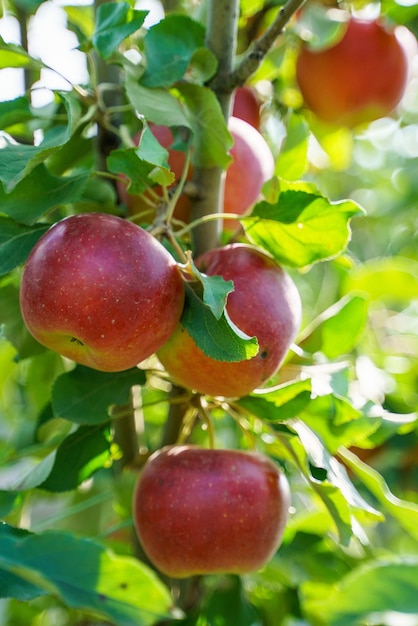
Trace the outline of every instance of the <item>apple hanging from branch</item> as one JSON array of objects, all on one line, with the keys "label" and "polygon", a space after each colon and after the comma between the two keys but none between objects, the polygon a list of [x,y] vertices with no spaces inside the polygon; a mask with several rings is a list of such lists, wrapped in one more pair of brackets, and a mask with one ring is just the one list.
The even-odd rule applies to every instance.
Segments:
[{"label": "apple hanging from branch", "polygon": [[70,216],[53,225],[39,240],[30,253],[23,272],[20,295],[21,311],[28,330],[40,343],[72,360],[102,371],[121,371],[134,366],[158,350],[175,329],[183,309],[184,297],[184,283],[175,260],[155,238],[138,226],[126,220],[110,215],[89,213]]},{"label": "apple hanging from branch", "polygon": [[242,574],[259,569],[271,559],[281,542],[288,516],[290,501],[289,485],[285,476],[270,459],[258,453],[239,450],[208,449],[188,445],[165,447],[152,455],[139,475],[133,496],[133,514],[136,530],[144,551],[155,566],[166,575],[177,578],[201,574],[228,573]]}]

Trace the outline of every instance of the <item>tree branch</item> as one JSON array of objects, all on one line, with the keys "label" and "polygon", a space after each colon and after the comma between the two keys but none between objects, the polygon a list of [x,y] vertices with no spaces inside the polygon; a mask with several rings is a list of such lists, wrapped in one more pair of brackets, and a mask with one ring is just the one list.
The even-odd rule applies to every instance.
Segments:
[{"label": "tree branch", "polygon": [[[108,109],[117,107],[121,101],[121,92],[116,87],[120,82],[120,71],[118,66],[110,63],[97,54],[95,57],[97,76],[97,89],[100,90],[100,97],[99,102],[104,105],[104,110],[101,111],[102,115],[108,115]],[[119,138],[103,123],[98,123],[97,146],[97,151],[98,169],[106,172],[107,168],[106,160],[111,151],[115,149],[119,146]],[[94,0],[94,9],[96,13],[101,5],[110,0]],[[111,84],[115,85],[115,89],[101,89],[101,84]],[[115,127],[119,125],[119,119],[113,116],[112,123]]]},{"label": "tree branch", "polygon": [[223,86],[219,87],[226,93],[231,93],[235,88],[244,84],[253,73],[257,70],[265,56],[285,27],[294,13],[304,4],[306,0],[289,0],[280,10],[276,18],[269,28],[257,39],[253,43],[238,66],[235,68],[223,82]]},{"label": "tree branch", "polygon": [[[217,74],[210,86],[216,94],[219,100],[225,119],[228,120],[230,109],[231,93],[224,92],[220,87],[222,83],[231,73],[235,56],[239,8],[239,0],[211,0],[208,4],[208,10],[206,36],[206,47],[212,51],[218,60],[218,69]],[[200,191],[199,197],[194,200],[192,206],[192,220],[202,218],[209,213],[222,213],[224,173],[221,167],[213,168],[195,168],[193,182]],[[219,245],[220,229],[220,220],[197,226],[193,233],[196,256]]]},{"label": "tree branch", "polygon": [[[18,21],[20,34],[21,44],[25,51],[28,52],[28,21],[29,17],[27,12],[20,6],[16,6],[16,16]],[[24,76],[24,84],[25,92],[29,93],[32,85],[35,79],[34,73],[31,69],[25,68],[23,69]]]}]

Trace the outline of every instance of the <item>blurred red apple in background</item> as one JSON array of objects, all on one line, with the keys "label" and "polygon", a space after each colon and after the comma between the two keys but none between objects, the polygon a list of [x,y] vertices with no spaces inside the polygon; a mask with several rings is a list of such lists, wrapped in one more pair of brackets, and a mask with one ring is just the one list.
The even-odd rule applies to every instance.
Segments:
[{"label": "blurred red apple in background", "polygon": [[102,371],[120,371],[134,366],[158,350],[175,329],[182,311],[184,299],[184,284],[174,259],[158,241],[139,226],[112,215],[91,213],[74,215],[55,224],[40,238],[30,253],[23,272],[20,295],[21,310],[27,328],[40,343],[77,362]]},{"label": "blurred red apple in background", "polygon": [[232,116],[242,119],[254,127],[256,130],[260,130],[260,103],[254,90],[250,87],[246,86],[242,86],[235,89],[232,96],[233,100],[232,105]]},{"label": "blurred red apple in background", "polygon": [[194,262],[199,270],[210,276],[218,275],[234,282],[234,291],[228,295],[226,309],[231,319],[238,328],[249,336],[257,336],[260,351],[252,359],[235,362],[224,362],[213,359],[205,355],[180,322],[173,334],[157,353],[160,361],[175,382],[194,391],[215,396],[238,397],[246,395],[267,381],[278,369],[297,334],[301,320],[301,303],[298,291],[292,279],[276,262],[261,251],[246,244],[231,244],[222,248],[216,248],[198,257]]},{"label": "blurred red apple in background", "polygon": [[164,448],[153,454],[147,462],[138,478],[133,499],[133,517],[140,542],[151,562],[166,575],[179,578],[200,574],[227,573],[241,574],[259,569],[271,559],[281,542],[288,515],[290,496],[288,483],[285,477],[270,459],[260,454],[237,450],[217,449],[206,449],[195,446],[176,446]]},{"label": "blurred red apple in background", "polygon": [[408,59],[406,51],[394,30],[389,29],[379,20],[363,20],[351,17],[348,21],[346,29],[341,40],[331,47],[317,50],[311,49],[308,44],[302,45],[296,67],[296,80],[307,107],[321,120],[327,123],[352,127],[369,122],[389,114],[399,103],[404,93],[408,75]]}]

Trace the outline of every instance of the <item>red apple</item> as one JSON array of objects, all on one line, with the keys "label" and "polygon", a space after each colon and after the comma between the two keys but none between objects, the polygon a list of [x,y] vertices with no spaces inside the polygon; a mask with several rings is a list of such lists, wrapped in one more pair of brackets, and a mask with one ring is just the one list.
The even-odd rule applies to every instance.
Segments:
[{"label": "red apple", "polygon": [[398,38],[395,30],[390,30],[379,20],[363,20],[351,17],[348,22],[342,39],[332,46],[324,49],[315,50],[304,44],[297,59],[296,72],[296,79],[307,108],[311,110],[319,119],[327,123],[352,127],[375,120],[391,113],[401,100],[405,90],[408,74],[408,60],[406,50]]},{"label": "red apple", "polygon": [[234,291],[228,295],[226,309],[232,321],[247,335],[258,337],[259,353],[250,359],[236,362],[225,362],[212,359],[204,354],[180,322],[172,335],[157,353],[160,361],[176,383],[200,393],[214,396],[241,397],[261,386],[277,371],[295,338],[301,322],[301,302],[297,288],[288,274],[263,252],[246,244],[232,244],[209,251],[194,261],[199,270],[211,276],[217,275],[234,282]]},{"label": "red apple", "polygon": [[140,474],[135,488],[133,502],[133,515],[138,536],[145,552],[153,564],[166,575],[178,578],[201,574],[228,573],[241,574],[259,569],[271,559],[281,542],[288,515],[290,496],[287,479],[270,459],[258,453],[223,449],[204,449],[197,446],[165,447],[151,456]]},{"label": "red apple", "polygon": [[[262,134],[248,123],[241,119],[231,116],[228,123],[228,128],[232,135],[234,143],[230,153],[233,160],[229,166],[226,173],[223,212],[228,213],[236,213],[242,216],[249,211],[260,196],[263,185],[273,176],[275,168],[274,158],[270,149]],[[235,231],[240,224],[237,220],[225,219],[223,228],[230,231]]]},{"label": "red apple", "polygon": [[232,116],[242,119],[251,125],[258,131],[260,128],[260,103],[254,90],[250,87],[246,86],[242,86],[235,89],[233,93],[233,101]]},{"label": "red apple", "polygon": [[158,350],[175,329],[182,311],[184,299],[184,284],[174,259],[157,240],[140,227],[123,219],[110,215],[89,213],[74,215],[55,224],[41,237],[31,252],[24,269],[21,286],[20,299],[22,314],[28,330],[40,343],[72,360],[102,371],[121,371],[134,366]]}]

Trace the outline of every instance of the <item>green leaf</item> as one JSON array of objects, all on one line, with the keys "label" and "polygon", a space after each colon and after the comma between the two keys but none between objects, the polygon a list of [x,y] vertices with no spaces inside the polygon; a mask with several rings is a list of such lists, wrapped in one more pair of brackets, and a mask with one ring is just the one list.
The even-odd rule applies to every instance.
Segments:
[{"label": "green leaf", "polygon": [[11,126],[22,123],[33,118],[33,114],[29,98],[25,96],[21,96],[12,100],[0,102],[0,129],[6,129]]},{"label": "green leaf", "polygon": [[140,141],[136,150],[136,153],[139,158],[156,167],[151,170],[149,174],[151,181],[159,183],[167,187],[171,185],[175,180],[175,176],[173,172],[171,172],[167,161],[168,157],[168,151],[164,148],[161,145],[151,131],[147,125],[141,133]]},{"label": "green leaf", "polygon": [[[308,583],[303,586],[304,604],[308,613],[321,617],[320,623],[325,623],[331,626],[351,626],[355,624],[366,623],[364,620],[368,614],[376,614],[388,612],[396,612],[415,615],[418,613],[418,596],[417,591],[418,569],[418,558],[414,556],[372,561],[360,566],[349,573],[335,585],[328,588],[326,595],[318,594],[317,585]],[[373,623],[379,623],[373,619]]]},{"label": "green leaf", "polygon": [[24,262],[33,247],[42,234],[48,230],[49,226],[40,225],[33,227],[28,227],[18,223],[11,219],[0,216],[0,275],[6,274]]},{"label": "green leaf", "polygon": [[[413,22],[418,15],[418,6],[416,2],[410,2],[400,3],[395,0],[382,0],[382,13],[395,23],[408,25],[409,23]],[[412,29],[415,32],[416,34],[416,30]]]},{"label": "green leaf", "polygon": [[320,352],[331,359],[350,353],[356,346],[362,335],[367,321],[368,309],[368,301],[360,295],[348,294],[317,317],[304,331],[303,336],[299,342],[300,347],[305,351],[313,353]]},{"label": "green leaf", "polygon": [[112,406],[127,404],[130,399],[130,391],[133,386],[144,384],[145,380],[145,373],[137,368],[114,373],[100,372],[78,364],[73,370],[58,377],[53,386],[52,393],[52,404],[54,415],[81,424],[88,424],[92,425],[108,422],[110,418],[109,410]]},{"label": "green leaf", "polygon": [[142,27],[148,12],[132,9],[130,5],[126,2],[108,2],[99,5],[97,12],[96,23],[96,27],[92,39],[93,44],[104,59],[108,59],[126,37],[131,35]]},{"label": "green leaf", "polygon": [[16,598],[24,602],[28,601],[45,594],[46,592],[28,581],[23,580],[21,577],[0,569],[0,598]]},{"label": "green leaf", "polygon": [[234,362],[251,358],[258,353],[258,343],[255,337],[250,338],[243,334],[224,314],[217,320],[208,306],[194,293],[190,287],[186,287],[185,307],[182,315],[181,322],[200,349],[208,356],[219,361]]},{"label": "green leaf", "polygon": [[27,15],[34,14],[40,5],[42,4],[43,0],[17,0],[19,1],[15,2],[15,6],[18,7],[24,11]]},{"label": "green leaf", "polygon": [[149,121],[159,125],[174,126],[182,126],[190,128],[191,126],[187,109],[184,103],[173,93],[165,89],[159,88],[152,89],[143,86],[138,83],[138,79],[136,75],[128,70],[126,80],[125,86],[128,98],[134,108]]},{"label": "green leaf", "polygon": [[61,492],[74,489],[98,470],[110,464],[111,460],[110,439],[108,428],[99,428],[95,426],[80,426],[75,432],[66,437],[56,450],[55,459],[51,472],[45,481],[40,484],[39,488],[54,492]]},{"label": "green leaf", "polygon": [[54,462],[55,454],[52,452],[40,460],[39,458],[32,456],[28,453],[25,458],[15,463],[10,463],[8,467],[9,471],[9,477],[7,474],[2,486],[5,490],[16,491],[28,491],[36,488],[43,483],[51,472]]},{"label": "green leaf", "polygon": [[277,387],[263,391],[254,392],[249,396],[240,399],[236,403],[243,407],[254,415],[269,422],[278,422],[293,418],[297,416],[311,400],[311,381],[308,379],[299,381],[286,383]]},{"label": "green leaf", "polygon": [[118,174],[123,174],[128,177],[130,182],[127,189],[130,193],[139,195],[153,184],[149,177],[154,168],[153,164],[139,158],[137,152],[137,148],[130,149],[123,149],[113,150],[107,159],[107,165],[110,172]]},{"label": "green leaf", "polygon": [[362,292],[373,301],[379,300],[388,303],[395,302],[406,302],[418,298],[418,262],[411,258],[393,256],[391,257],[372,259],[352,269],[343,283],[342,287],[345,292],[352,291]]},{"label": "green leaf", "polygon": [[163,148],[147,125],[146,125],[141,133],[140,141],[137,148],[136,153],[140,159],[142,159],[152,164],[168,168],[168,149]]},{"label": "green leaf", "polygon": [[32,224],[52,208],[75,202],[80,198],[87,184],[88,178],[88,173],[82,173],[66,177],[59,177],[50,174],[42,163],[36,167],[20,182],[16,185],[10,193],[6,193],[0,183],[0,200],[1,212],[24,224]]},{"label": "green leaf", "polygon": [[55,126],[45,133],[44,138],[39,146],[20,144],[5,138],[5,146],[0,149],[0,180],[4,185],[5,191],[9,194],[16,186],[22,180],[49,157],[58,151],[61,147],[67,143],[76,129],[81,119],[81,104],[74,94],[70,92],[64,92],[57,94],[64,104],[67,115],[67,126]]},{"label": "green leaf", "polygon": [[26,532],[19,532],[4,523],[0,528],[0,571],[13,575],[22,581],[21,587],[16,585],[16,578],[12,590],[0,586],[1,597],[8,597],[13,590],[13,597],[24,600],[28,592],[27,584],[54,595],[70,608],[87,610],[121,626],[151,626],[156,620],[168,617],[172,604],[172,599],[167,589],[151,570],[137,560],[130,557],[118,556],[111,552],[95,541],[81,538],[62,532],[47,532],[39,535]]},{"label": "green leaf", "polygon": [[350,240],[351,234],[349,223],[351,217],[362,213],[360,206],[351,200],[332,202],[321,194],[312,183],[296,182],[296,183],[280,181],[281,190],[277,203],[273,204],[264,201],[257,204],[250,215],[242,220],[247,236],[251,242],[265,249],[281,263],[295,267],[305,267],[320,261],[331,259],[342,253]]},{"label": "green leaf", "polygon": [[150,28],[144,40],[146,64],[146,69],[141,79],[141,83],[148,87],[160,87],[169,86],[182,79],[196,50],[204,47],[205,30],[202,24],[195,21],[186,15],[170,14]]},{"label": "green leaf", "polygon": [[199,48],[193,53],[187,73],[189,81],[193,83],[203,84],[208,82],[215,74],[217,69],[218,63],[216,56],[207,48]]},{"label": "green leaf", "polygon": [[296,180],[300,178],[304,175],[307,165],[307,156],[309,133],[309,127],[304,117],[293,112],[286,126],[286,136],[280,149],[279,155],[276,161],[276,174],[282,178],[288,180]]},{"label": "green leaf", "polygon": [[116,190],[110,179],[105,179],[97,176],[95,177],[88,177],[86,185],[80,198],[74,201],[73,206],[76,212],[96,212],[115,213],[117,203]]},{"label": "green leaf", "polygon": [[[13,509],[17,509],[22,500],[22,496],[19,492],[7,491],[0,491],[0,518],[6,517]],[[1,583],[0,586],[1,589]]]},{"label": "green leaf", "polygon": [[202,276],[203,292],[203,302],[207,305],[218,320],[220,319],[224,311],[228,294],[234,290],[233,281],[226,281],[220,276]]},{"label": "green leaf", "polygon": [[348,545],[353,536],[357,534],[357,528],[352,515],[366,518],[368,522],[383,521],[383,515],[369,504],[356,489],[350,480],[344,467],[330,454],[317,434],[300,419],[289,420],[289,427],[296,432],[309,460],[309,472],[307,476],[318,495],[324,503],[338,531],[341,544]]},{"label": "green leaf", "polygon": [[11,284],[0,287],[0,324],[4,325],[0,330],[0,338],[2,334],[18,351],[18,356],[22,359],[44,352],[46,348],[37,342],[29,332],[24,324],[20,309],[19,296],[19,289]]},{"label": "green leaf", "polygon": [[94,33],[95,28],[94,17],[94,7],[91,5],[68,5],[63,7],[68,19],[68,29],[74,31],[78,36],[79,41],[83,41],[87,38],[91,39]]},{"label": "green leaf", "polygon": [[37,70],[40,70],[45,66],[40,60],[32,58],[24,48],[16,44],[6,43],[0,36],[0,69],[9,68],[21,68]]},{"label": "green leaf", "polygon": [[256,609],[248,600],[239,576],[229,576],[225,581],[223,585],[214,590],[210,595],[202,611],[209,624],[249,626],[261,626],[261,621],[258,617]]},{"label": "green leaf", "polygon": [[228,152],[232,146],[233,141],[226,124],[219,102],[211,89],[198,85],[182,83],[176,87],[183,98],[189,112],[189,123],[193,133],[193,142],[194,150],[192,156],[192,163],[198,167],[218,167],[226,168],[231,160]]},{"label": "green leaf", "polygon": [[390,490],[383,477],[374,469],[362,461],[353,453],[347,449],[341,448],[338,452],[340,456],[353,472],[374,496],[379,503],[396,519],[403,529],[409,533],[418,542],[418,506],[416,503],[403,500],[395,496]]},{"label": "green leaf", "polygon": [[195,279],[199,281],[203,289],[203,302],[211,311],[217,320],[219,320],[224,312],[228,294],[232,292],[234,289],[233,281],[229,280],[227,281],[220,276],[209,276],[199,271],[191,258],[190,260],[190,268]]},{"label": "green leaf", "polygon": [[330,393],[322,396],[313,397],[308,405],[302,409],[299,415],[306,425],[313,429],[321,438],[328,450],[334,453],[342,446],[356,445],[357,442],[365,439],[377,431],[382,423],[381,417],[365,415],[345,399]]},{"label": "green leaf", "polygon": [[[22,601],[28,601],[45,594],[45,591],[28,581],[23,579],[18,575],[4,569],[0,566],[0,598],[16,598]],[[0,523],[0,545],[3,544],[2,540],[6,534],[16,538],[18,540],[28,535],[27,531],[11,527],[3,523]]]}]

